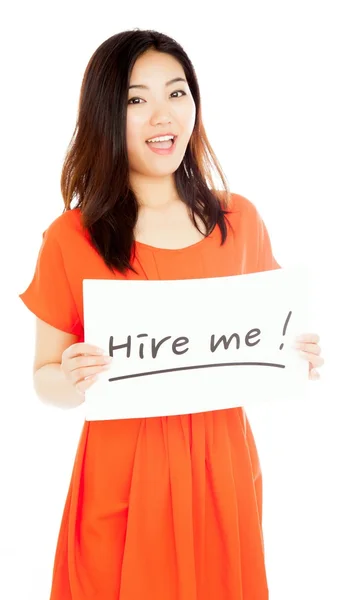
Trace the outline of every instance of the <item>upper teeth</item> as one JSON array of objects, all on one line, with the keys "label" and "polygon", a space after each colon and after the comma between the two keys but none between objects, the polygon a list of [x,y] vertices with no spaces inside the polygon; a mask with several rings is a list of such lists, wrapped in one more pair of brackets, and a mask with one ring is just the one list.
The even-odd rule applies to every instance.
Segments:
[{"label": "upper teeth", "polygon": [[159,142],[166,141],[174,139],[174,136],[160,136],[162,137],[157,137],[147,140],[147,142]]}]

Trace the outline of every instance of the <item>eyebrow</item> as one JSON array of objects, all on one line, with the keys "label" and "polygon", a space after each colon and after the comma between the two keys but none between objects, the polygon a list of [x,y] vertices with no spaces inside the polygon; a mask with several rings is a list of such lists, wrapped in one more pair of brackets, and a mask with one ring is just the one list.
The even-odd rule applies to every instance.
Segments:
[{"label": "eyebrow", "polygon": [[[165,83],[167,84],[164,85],[168,86],[174,83],[179,82],[183,82],[187,83],[186,79],[185,79],[181,77],[177,77]],[[147,89],[148,91],[149,87],[148,86],[141,84],[137,84],[129,86],[129,89],[135,88],[142,89]]]}]

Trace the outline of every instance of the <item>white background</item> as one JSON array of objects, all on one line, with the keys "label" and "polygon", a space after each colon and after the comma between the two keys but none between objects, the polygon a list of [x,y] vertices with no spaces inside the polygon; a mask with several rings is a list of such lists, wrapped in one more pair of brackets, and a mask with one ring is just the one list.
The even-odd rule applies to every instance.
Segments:
[{"label": "white background", "polygon": [[59,184],[62,161],[74,127],[80,86],[87,62],[100,43],[117,32],[135,27],[158,29],[176,38],[188,53],[197,71],[203,100],[203,116],[209,138],[229,180],[232,191],[244,195],[254,203],[266,222],[276,259],[282,266],[301,261],[313,269],[311,330],[319,334],[325,363],[318,382],[309,381],[309,394],[303,409],[298,400],[263,407],[249,413],[260,455],[264,478],[264,531],[271,600],[351,599],[351,595],[350,440],[350,234],[350,58],[351,54],[349,4],[345,1],[238,1],[194,2],[83,2],[71,0],[53,3],[19,2],[8,6],[2,20],[1,51],[2,108],[1,241],[2,272],[1,303],[1,389],[0,452],[1,461],[0,562],[0,596],[9,600],[48,600],[54,551],[77,444],[83,422],[83,410],[63,411],[42,406],[33,394],[31,379],[34,337],[34,318],[16,296],[29,285],[41,241],[41,233],[63,210]]}]

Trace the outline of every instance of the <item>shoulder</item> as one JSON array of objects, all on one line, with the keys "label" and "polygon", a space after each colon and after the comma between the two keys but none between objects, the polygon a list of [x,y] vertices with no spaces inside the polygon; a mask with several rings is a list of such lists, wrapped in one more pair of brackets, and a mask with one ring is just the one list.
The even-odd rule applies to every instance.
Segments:
[{"label": "shoulder", "polygon": [[75,256],[78,249],[87,236],[82,223],[82,217],[80,209],[77,208],[66,211],[51,222],[47,227],[43,233],[43,242],[47,249],[51,248],[53,252],[59,251],[64,257]]},{"label": "shoulder", "polygon": [[231,193],[230,195],[229,202],[227,208],[230,214],[237,214],[239,213],[248,217],[251,218],[257,214],[257,210],[253,202],[246,197],[240,194],[236,193]]},{"label": "shoulder", "polygon": [[81,213],[80,209],[77,208],[66,211],[49,224],[43,234],[45,236],[49,236],[55,238],[59,241],[63,240],[73,235],[78,232],[81,233],[83,232],[83,228],[81,218]]},{"label": "shoulder", "polygon": [[42,239],[41,254],[45,255],[53,261],[62,261],[66,266],[76,259],[77,255],[81,252],[82,245],[85,248],[87,235],[82,224],[82,218],[80,209],[72,209],[64,212],[50,223],[42,233]]},{"label": "shoulder", "polygon": [[255,228],[259,224],[260,218],[259,212],[253,202],[243,195],[237,193],[231,192],[227,203],[224,207],[227,213],[227,218],[231,225],[236,230],[244,226],[247,227],[251,227]]}]

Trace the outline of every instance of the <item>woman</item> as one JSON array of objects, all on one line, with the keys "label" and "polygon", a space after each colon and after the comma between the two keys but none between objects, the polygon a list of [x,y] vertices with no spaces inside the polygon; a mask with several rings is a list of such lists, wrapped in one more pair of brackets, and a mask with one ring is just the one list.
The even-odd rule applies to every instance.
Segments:
[{"label": "woman", "polygon": [[[267,230],[253,204],[240,195],[230,194],[221,170],[208,141],[201,118],[200,96],[194,68],[182,48],[172,39],[156,32],[135,30],[116,34],[101,44],[89,61],[82,84],[76,134],[66,157],[61,180],[65,211],[46,230],[32,283],[21,298],[38,319],[33,382],[38,396],[44,401],[63,407],[74,407],[84,402],[84,394],[102,370],[109,368],[109,359],[83,339],[82,280],[86,278],[124,279],[180,279],[234,275],[280,268],[273,256]],[[51,600],[137,600],[263,600],[268,598],[262,535],[262,479],[254,439],[242,407],[191,415],[84,423],[63,516],[54,565]],[[306,335],[303,349],[311,367],[322,365],[318,336]],[[222,192],[214,191],[210,160],[225,186]],[[79,200],[72,209],[73,195]]]}]

